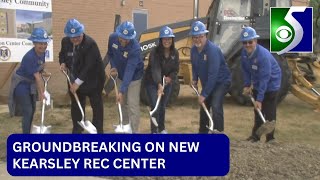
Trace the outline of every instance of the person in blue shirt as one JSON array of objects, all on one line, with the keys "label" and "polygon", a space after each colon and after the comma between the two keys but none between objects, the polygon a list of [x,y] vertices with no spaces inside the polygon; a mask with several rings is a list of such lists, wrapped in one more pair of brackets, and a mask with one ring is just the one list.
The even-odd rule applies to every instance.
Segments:
[{"label": "person in blue shirt", "polygon": [[[244,85],[243,94],[247,95],[252,94],[255,100],[254,106],[261,111],[267,121],[271,121],[276,120],[277,97],[280,87],[281,83],[281,69],[275,58],[273,56],[269,51],[257,43],[257,38],[260,37],[252,27],[245,27],[241,33],[240,39],[243,44],[243,49],[241,55],[241,65],[243,73]],[[260,137],[257,136],[256,132],[263,123],[260,117],[256,111],[254,111],[255,115],[255,119],[254,124],[251,136],[246,140],[253,142],[259,141]],[[266,135],[266,142],[274,140],[274,130]]]},{"label": "person in blue shirt", "polygon": [[83,129],[77,122],[82,120],[82,115],[75,98],[73,94],[76,93],[78,97],[83,110],[85,113],[86,99],[88,96],[92,110],[92,124],[97,128],[97,133],[102,134],[104,133],[103,126],[104,109],[103,107],[102,92],[105,80],[105,72],[99,48],[95,40],[85,33],[84,32],[84,25],[80,23],[77,19],[69,19],[65,25],[64,32],[66,36],[61,41],[61,49],[59,55],[60,70],[69,71],[71,81],[71,85],[69,89],[69,93],[71,100],[71,114],[73,125],[72,133],[77,134],[82,133]]},{"label": "person in blue shirt", "polygon": [[37,98],[40,102],[45,98],[44,93],[43,82],[42,84],[41,74],[44,68],[45,60],[45,56],[48,43],[50,40],[47,33],[45,29],[41,28],[35,28],[32,33],[28,40],[33,41],[34,47],[25,54],[21,62],[20,66],[17,70],[12,76],[11,86],[10,90],[9,99],[9,108],[11,116],[17,115],[16,110],[21,110],[22,116],[22,133],[26,134],[30,134],[32,122],[36,107],[36,102]]},{"label": "person in blue shirt", "polygon": [[[145,79],[146,91],[149,98],[150,104],[152,111],[155,107],[158,96],[162,96],[160,101],[159,106],[154,116],[158,124],[158,129],[151,121],[151,133],[167,134],[167,130],[165,128],[165,109],[169,99],[172,89],[173,83],[177,77],[177,75],[179,68],[179,53],[175,47],[174,40],[175,35],[173,33],[172,29],[167,26],[161,27],[159,38],[159,45],[151,51],[149,57],[149,61],[148,66],[145,72]],[[165,84],[163,85],[163,79],[163,75],[165,78]]]},{"label": "person in blue shirt", "polygon": [[[192,83],[196,88],[199,78],[202,86],[202,90],[198,99],[199,104],[205,103],[205,104],[208,109],[212,108],[212,117],[214,124],[214,132],[218,133],[224,131],[224,118],[223,105],[224,97],[228,91],[230,87],[231,81],[231,76],[230,71],[222,53],[219,47],[218,48],[215,44],[208,40],[206,34],[210,31],[208,31],[203,23],[199,21],[195,21],[192,25],[190,35],[192,36],[193,44],[194,44],[191,49],[192,77]],[[201,106],[200,111],[200,124],[199,133],[208,133],[209,120],[203,108]]]},{"label": "person in blue shirt", "polygon": [[118,96],[117,97],[117,102],[123,104],[123,124],[127,124],[130,123],[131,130],[128,130],[128,132],[137,133],[139,132],[140,116],[140,94],[141,80],[143,75],[143,71],[144,65],[141,56],[140,44],[138,42],[135,38],[136,37],[136,33],[134,25],[130,21],[125,21],[116,28],[116,32],[112,33],[109,37],[108,44],[107,56],[110,62],[111,66],[111,70],[113,77],[115,73],[117,73],[120,87]]}]

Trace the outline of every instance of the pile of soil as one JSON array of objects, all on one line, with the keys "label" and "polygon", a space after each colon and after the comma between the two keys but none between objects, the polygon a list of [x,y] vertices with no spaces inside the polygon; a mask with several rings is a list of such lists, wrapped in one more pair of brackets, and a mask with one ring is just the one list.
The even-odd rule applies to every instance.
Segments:
[{"label": "pile of soil", "polygon": [[177,180],[181,179],[186,180],[196,180],[219,179],[233,179],[237,180],[241,179],[250,180],[261,179],[259,180],[284,179],[296,180],[309,179],[320,179],[320,149],[308,145],[290,144],[285,144],[277,142],[270,143],[259,142],[253,143],[246,141],[234,141],[230,143],[230,171],[226,176],[222,177],[105,177],[111,179],[123,180],[154,179]]},{"label": "pile of soil", "polygon": [[231,142],[230,157],[231,155],[231,165],[229,174],[225,177],[228,179],[307,179],[311,178],[316,179],[320,179],[320,150],[311,146],[295,144],[283,144],[276,142],[272,144],[261,142],[254,143],[243,141]]}]

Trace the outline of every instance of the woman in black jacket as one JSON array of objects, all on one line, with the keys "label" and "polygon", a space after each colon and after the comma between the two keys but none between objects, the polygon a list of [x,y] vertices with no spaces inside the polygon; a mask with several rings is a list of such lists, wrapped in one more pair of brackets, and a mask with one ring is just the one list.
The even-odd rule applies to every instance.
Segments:
[{"label": "woman in black jacket", "polygon": [[[165,108],[168,102],[171,92],[173,83],[177,77],[177,75],[179,68],[179,54],[174,44],[174,35],[172,29],[165,25],[160,31],[159,40],[159,44],[156,48],[152,50],[149,56],[149,63],[145,73],[145,80],[147,95],[148,95],[151,108],[153,110],[156,104],[157,98],[160,95],[162,95],[160,103],[158,108],[156,112],[153,116],[156,120],[158,125],[158,129],[151,121],[151,133],[167,134],[165,127]],[[165,84],[162,84],[163,76],[165,80]]]}]

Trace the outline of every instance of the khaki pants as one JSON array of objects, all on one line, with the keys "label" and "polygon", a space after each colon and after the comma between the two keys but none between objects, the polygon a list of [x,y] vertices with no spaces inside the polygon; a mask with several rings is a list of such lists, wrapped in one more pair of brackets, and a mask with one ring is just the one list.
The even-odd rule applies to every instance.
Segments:
[{"label": "khaki pants", "polygon": [[[140,115],[140,94],[141,82],[141,78],[140,80],[132,81],[129,85],[128,90],[124,95],[122,112],[123,116],[123,124],[127,124],[130,123],[132,130],[133,133],[139,133]],[[117,80],[118,90],[122,82],[121,80],[117,79]]]}]

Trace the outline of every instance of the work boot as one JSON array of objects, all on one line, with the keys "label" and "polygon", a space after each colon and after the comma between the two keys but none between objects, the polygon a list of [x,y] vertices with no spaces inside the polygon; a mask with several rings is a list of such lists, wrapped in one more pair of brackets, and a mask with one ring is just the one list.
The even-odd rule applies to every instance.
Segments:
[{"label": "work boot", "polygon": [[266,140],[266,143],[274,145],[280,144],[275,140],[277,139],[269,139],[271,140]]},{"label": "work boot", "polygon": [[252,142],[257,142],[261,139],[257,138],[259,137],[253,136],[252,135],[250,136],[245,140]]},{"label": "work boot", "polygon": [[212,134],[224,134],[223,131],[220,131],[216,129],[213,129]]},{"label": "work boot", "polygon": [[165,129],[161,131],[160,134],[168,134],[168,133]]}]

